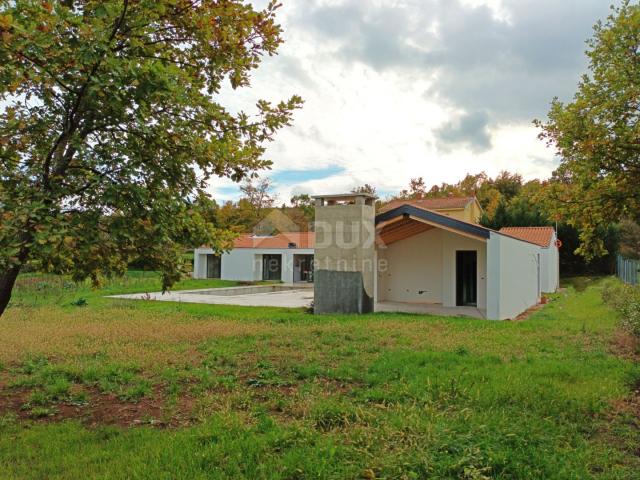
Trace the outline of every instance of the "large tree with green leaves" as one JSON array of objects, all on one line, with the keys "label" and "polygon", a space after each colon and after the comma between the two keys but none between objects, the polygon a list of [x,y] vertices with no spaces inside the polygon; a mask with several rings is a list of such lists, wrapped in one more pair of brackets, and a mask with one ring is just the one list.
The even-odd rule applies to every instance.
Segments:
[{"label": "large tree with green leaves", "polygon": [[[0,313],[4,312],[20,269],[28,263],[45,270],[71,274],[77,279],[89,277],[98,283],[103,276],[123,273],[130,259],[139,258],[163,272],[165,289],[181,275],[181,254],[185,245],[208,243],[219,250],[229,246],[230,235],[205,221],[198,205],[210,177],[223,176],[239,181],[270,164],[263,159],[264,145],[276,131],[290,122],[292,111],[302,103],[297,96],[275,105],[260,100],[253,114],[233,113],[222,105],[232,90],[250,85],[250,74],[265,55],[273,55],[281,42],[281,30],[274,19],[278,5],[273,1],[261,12],[240,0],[0,0]],[[223,91],[225,82],[233,88]]]},{"label": "large tree with green leaves", "polygon": [[547,123],[535,122],[543,129],[541,137],[556,148],[562,164],[554,174],[550,196],[557,218],[579,228],[581,244],[577,251],[588,259],[607,253],[600,231],[609,224],[627,216],[637,217],[640,199],[640,6],[626,1],[613,11],[607,20],[596,25],[594,37],[588,42],[589,73],[583,76],[573,101],[567,104],[554,99]]}]

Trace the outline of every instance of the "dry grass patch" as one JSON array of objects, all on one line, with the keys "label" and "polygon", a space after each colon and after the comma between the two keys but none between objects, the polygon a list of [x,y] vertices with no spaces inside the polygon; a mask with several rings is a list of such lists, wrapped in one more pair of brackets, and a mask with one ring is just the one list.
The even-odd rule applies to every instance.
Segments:
[{"label": "dry grass patch", "polygon": [[155,365],[158,361],[174,363],[178,357],[188,358],[196,354],[193,346],[209,339],[249,336],[266,333],[272,329],[268,325],[257,323],[244,323],[214,318],[196,320],[185,314],[172,314],[126,310],[122,312],[110,310],[65,310],[57,308],[38,308],[27,311],[10,309],[3,317],[0,327],[0,362],[7,364],[19,362],[26,356],[43,356],[61,358],[85,356],[99,353],[106,354],[110,359],[135,361],[143,367]]}]

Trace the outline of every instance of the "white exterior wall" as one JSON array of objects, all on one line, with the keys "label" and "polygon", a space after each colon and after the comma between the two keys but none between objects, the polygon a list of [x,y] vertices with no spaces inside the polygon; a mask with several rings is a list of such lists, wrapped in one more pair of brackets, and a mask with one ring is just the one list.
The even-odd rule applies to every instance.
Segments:
[{"label": "white exterior wall", "polygon": [[[278,254],[282,255],[282,275],[281,280],[286,283],[293,283],[294,279],[294,255],[314,255],[314,249],[270,249],[248,248],[238,248],[222,254],[221,263],[221,278],[224,280],[247,281],[258,281],[262,280],[262,254]],[[212,249],[204,248],[195,249],[194,256],[194,278],[206,279],[206,255],[214,253]]]},{"label": "white exterior wall", "polygon": [[456,250],[477,251],[477,290],[478,308],[482,310],[486,308],[487,291],[486,286],[486,243],[480,240],[476,240],[441,229],[435,228],[391,244],[385,248],[379,248],[377,252],[379,269],[377,282],[378,301],[392,301],[410,303],[439,303],[447,307],[456,307]]},{"label": "white exterior wall", "polygon": [[541,248],[542,268],[542,292],[547,293],[552,293],[557,291],[559,287],[559,251],[556,242],[557,238],[554,232],[549,248]]},{"label": "white exterior wall", "polygon": [[379,301],[392,301],[414,303],[442,303],[442,230],[433,229],[394,243],[384,248],[378,248],[378,259],[384,259],[384,263],[380,265],[378,275]]},{"label": "white exterior wall", "polygon": [[541,248],[536,245],[514,239],[491,231],[487,249],[488,260],[487,265],[487,276],[488,280],[487,289],[487,318],[500,320],[514,318],[532,306],[536,305],[540,299],[542,276],[541,268],[542,259]]}]

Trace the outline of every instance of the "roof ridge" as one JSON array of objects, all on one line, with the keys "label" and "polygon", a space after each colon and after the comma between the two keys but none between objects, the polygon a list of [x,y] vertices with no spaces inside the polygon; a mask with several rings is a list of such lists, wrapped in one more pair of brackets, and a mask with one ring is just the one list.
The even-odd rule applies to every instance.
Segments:
[{"label": "roof ridge", "polygon": [[501,227],[501,231],[503,229],[554,229],[554,227],[552,226],[507,226],[505,227]]}]

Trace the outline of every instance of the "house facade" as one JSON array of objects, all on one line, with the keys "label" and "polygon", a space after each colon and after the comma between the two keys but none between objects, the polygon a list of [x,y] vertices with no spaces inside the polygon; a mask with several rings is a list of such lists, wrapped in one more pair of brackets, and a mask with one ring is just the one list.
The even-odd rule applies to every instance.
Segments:
[{"label": "house facade", "polygon": [[559,243],[552,227],[510,228],[494,231],[478,224],[482,211],[475,197],[393,201],[376,213],[373,196],[363,194],[316,196],[315,232],[280,233],[272,236],[244,235],[237,239],[231,251],[218,256],[210,248],[195,249],[194,274],[195,278],[217,278],[248,281],[277,280],[287,283],[314,282],[314,306],[316,313],[364,313],[393,307],[431,305],[447,309],[473,309],[482,317],[492,319],[514,318],[539,302],[543,293],[556,291],[559,283]]},{"label": "house facade", "polygon": [[[372,196],[352,194],[339,196],[316,196],[316,231],[320,221],[324,232],[316,242],[315,307],[318,313],[361,313],[373,311],[384,304],[405,305],[437,305],[447,309],[471,308],[479,311],[484,318],[500,320],[514,318],[540,301],[543,293],[557,289],[558,258],[555,234],[549,236],[550,229],[535,229],[536,235],[548,235],[549,243],[537,242],[525,235],[526,228],[519,232],[497,232],[477,224],[481,211],[474,199],[439,199],[450,203],[442,205],[430,200],[409,200],[394,202],[376,215]],[[344,236],[359,239],[344,244]]]},{"label": "house facade", "polygon": [[234,241],[234,248],[228,252],[218,255],[211,248],[202,247],[194,250],[194,278],[215,278],[240,281],[281,281],[287,283],[313,282],[314,234],[310,232],[292,232],[273,235],[263,235],[243,234]]}]

